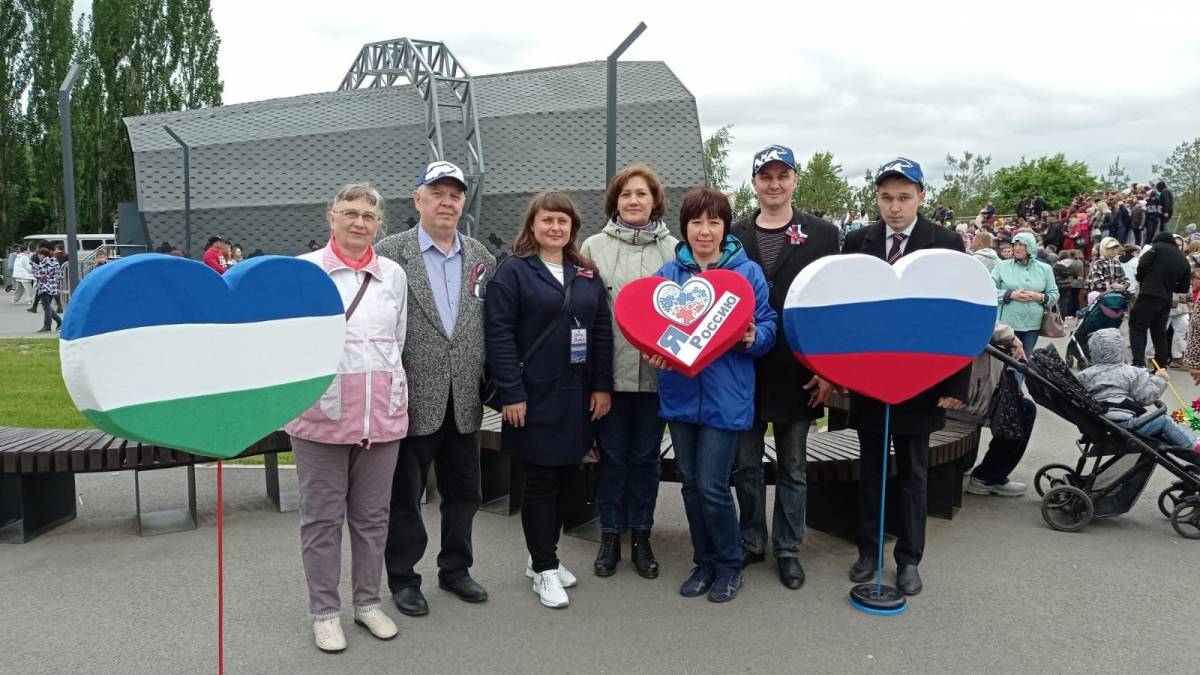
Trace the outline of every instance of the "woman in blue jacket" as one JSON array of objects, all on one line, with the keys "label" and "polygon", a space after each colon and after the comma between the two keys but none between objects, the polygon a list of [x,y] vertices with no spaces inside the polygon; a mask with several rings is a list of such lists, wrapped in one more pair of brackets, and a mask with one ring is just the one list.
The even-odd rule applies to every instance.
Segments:
[{"label": "woman in blue jacket", "polygon": [[554,608],[566,607],[569,601],[564,588],[574,586],[577,578],[557,559],[557,542],[562,526],[567,492],[574,482],[580,462],[593,443],[592,423],[607,414],[611,405],[613,342],[606,288],[592,262],[580,254],[576,240],[582,222],[571,200],[561,192],[544,192],[532,198],[522,229],[514,245],[514,256],[504,260],[488,283],[485,312],[487,358],[502,406],[501,449],[521,459],[524,469],[522,524],[530,556],[525,571],[543,605]]},{"label": "woman in blue jacket", "polygon": [[754,419],[755,359],[767,353],[775,342],[776,312],[768,305],[768,288],[761,267],[746,256],[737,238],[730,234],[732,214],[728,198],[718,190],[698,187],[687,194],[681,206],[680,221],[684,241],[677,246],[675,260],[666,263],[656,274],[680,284],[703,271],[723,268],[745,276],[754,290],[755,315],[742,340],[693,378],[664,368],[666,362],[659,356],[650,357],[651,364],[663,369],[659,375],[660,415],[668,420],[694,552],[694,569],[679,590],[686,598],[708,593],[708,600],[719,603],[733,599],[741,585],[742,556],[739,523],[730,488],[730,476],[738,446],[739,432],[750,429]]}]

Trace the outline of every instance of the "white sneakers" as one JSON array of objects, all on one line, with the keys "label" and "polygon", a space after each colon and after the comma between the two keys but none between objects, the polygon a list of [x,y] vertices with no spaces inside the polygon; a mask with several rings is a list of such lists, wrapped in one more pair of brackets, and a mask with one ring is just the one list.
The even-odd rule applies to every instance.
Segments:
[{"label": "white sneakers", "polygon": [[380,608],[378,607],[365,611],[361,611],[356,608],[354,612],[354,623],[367,628],[377,639],[386,640],[394,638],[398,632],[397,626]]},{"label": "white sneakers", "polygon": [[[330,653],[337,653],[346,649],[347,643],[340,622],[340,617],[335,617],[328,619],[314,620],[313,625],[314,637],[316,645],[320,650]],[[360,611],[356,608],[354,612],[354,622],[366,628],[377,638],[385,641],[395,637],[399,633],[396,625],[379,607],[364,611]]]},{"label": "white sneakers", "polygon": [[564,589],[557,570],[549,570],[544,572],[534,574],[533,590],[539,597],[542,604],[551,608],[563,608],[569,605],[569,599]]},{"label": "white sneakers", "polygon": [[[577,577],[567,569],[560,561],[557,571],[561,585],[565,588],[571,588],[577,585]],[[530,579],[534,579],[536,575],[532,568],[532,560],[530,556],[527,560],[525,572],[526,577]]]},{"label": "white sneakers", "polygon": [[979,495],[993,495],[1007,497],[1016,497],[1021,496],[1025,493],[1027,486],[1023,483],[1013,481],[1009,481],[1001,485],[995,485],[986,483],[974,477],[971,477],[966,488],[967,492]]},{"label": "white sneakers", "polygon": [[339,617],[314,621],[313,626],[316,647],[325,652],[335,653],[343,651],[346,647],[346,640],[341,626]]}]

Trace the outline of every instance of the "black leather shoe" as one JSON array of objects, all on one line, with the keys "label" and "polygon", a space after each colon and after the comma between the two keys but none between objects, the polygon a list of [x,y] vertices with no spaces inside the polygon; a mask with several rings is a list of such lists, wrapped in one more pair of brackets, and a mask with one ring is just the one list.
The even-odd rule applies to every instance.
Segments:
[{"label": "black leather shoe", "polygon": [[439,580],[439,587],[453,593],[465,602],[476,603],[480,603],[485,602],[488,598],[487,592],[475,581],[469,575],[465,575],[454,580],[450,581]]},{"label": "black leather shoe", "polygon": [[419,587],[410,586],[401,588],[393,594],[393,600],[398,609],[403,615],[416,617],[427,615],[429,612],[428,604]]},{"label": "black leather shoe", "polygon": [[650,530],[633,530],[631,540],[631,559],[640,577],[650,579],[657,578],[659,571],[659,566],[650,544]]},{"label": "black leather shoe", "polygon": [[923,588],[923,585],[916,565],[899,565],[897,575],[897,587],[903,594],[911,596],[920,593]]},{"label": "black leather shoe", "polygon": [[751,551],[747,549],[743,549],[742,567],[745,568],[752,564],[763,562],[765,559],[765,553]]},{"label": "black leather shoe", "polygon": [[797,557],[784,557],[777,560],[780,581],[789,589],[799,589],[803,584],[806,577],[805,572],[800,562]]},{"label": "black leather shoe", "polygon": [[874,575],[876,566],[876,561],[873,557],[861,555],[850,568],[849,577],[851,581],[859,583],[870,581]]},{"label": "black leather shoe", "polygon": [[597,576],[606,577],[613,575],[621,558],[621,542],[619,534],[602,534],[600,549],[594,562],[594,572]]}]

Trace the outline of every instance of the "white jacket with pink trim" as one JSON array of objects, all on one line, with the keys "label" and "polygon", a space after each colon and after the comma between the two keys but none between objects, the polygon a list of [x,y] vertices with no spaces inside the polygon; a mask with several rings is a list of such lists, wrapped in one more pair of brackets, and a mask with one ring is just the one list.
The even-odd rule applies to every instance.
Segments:
[{"label": "white jacket with pink trim", "polygon": [[375,442],[389,442],[405,437],[408,430],[408,388],[401,357],[407,329],[407,279],[404,271],[396,262],[374,255],[369,265],[357,273],[340,260],[330,248],[331,243],[323,249],[299,256],[324,268],[338,289],[347,309],[359,290],[365,274],[372,278],[361,301],[347,325],[343,355],[334,381],[319,401],[283,428],[289,435],[316,442],[335,444],[355,444],[365,439]]}]

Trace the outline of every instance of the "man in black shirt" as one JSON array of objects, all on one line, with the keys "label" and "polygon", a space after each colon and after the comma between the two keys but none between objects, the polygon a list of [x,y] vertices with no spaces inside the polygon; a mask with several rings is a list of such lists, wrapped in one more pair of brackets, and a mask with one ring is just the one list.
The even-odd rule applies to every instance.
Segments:
[{"label": "man in black shirt", "polygon": [[776,486],[771,543],[781,582],[790,589],[800,588],[806,577],[797,555],[805,533],[807,486],[806,440],[811,423],[823,415],[823,405],[831,386],[797,362],[782,332],[783,304],[792,281],[803,268],[818,258],[839,252],[839,230],[818,217],[802,214],[791,204],[797,181],[793,151],[783,146],[771,145],[756,154],[752,166],[752,184],[761,207],[735,224],[732,233],[740,240],[748,257],[762,266],[769,288],[769,304],[776,311],[779,337],[771,351],[756,362],[755,423],[749,431],[743,433],[733,476],[739,505],[744,565],[764,560],[767,546],[767,529],[763,467],[764,437],[768,423],[773,424],[778,478]]}]

